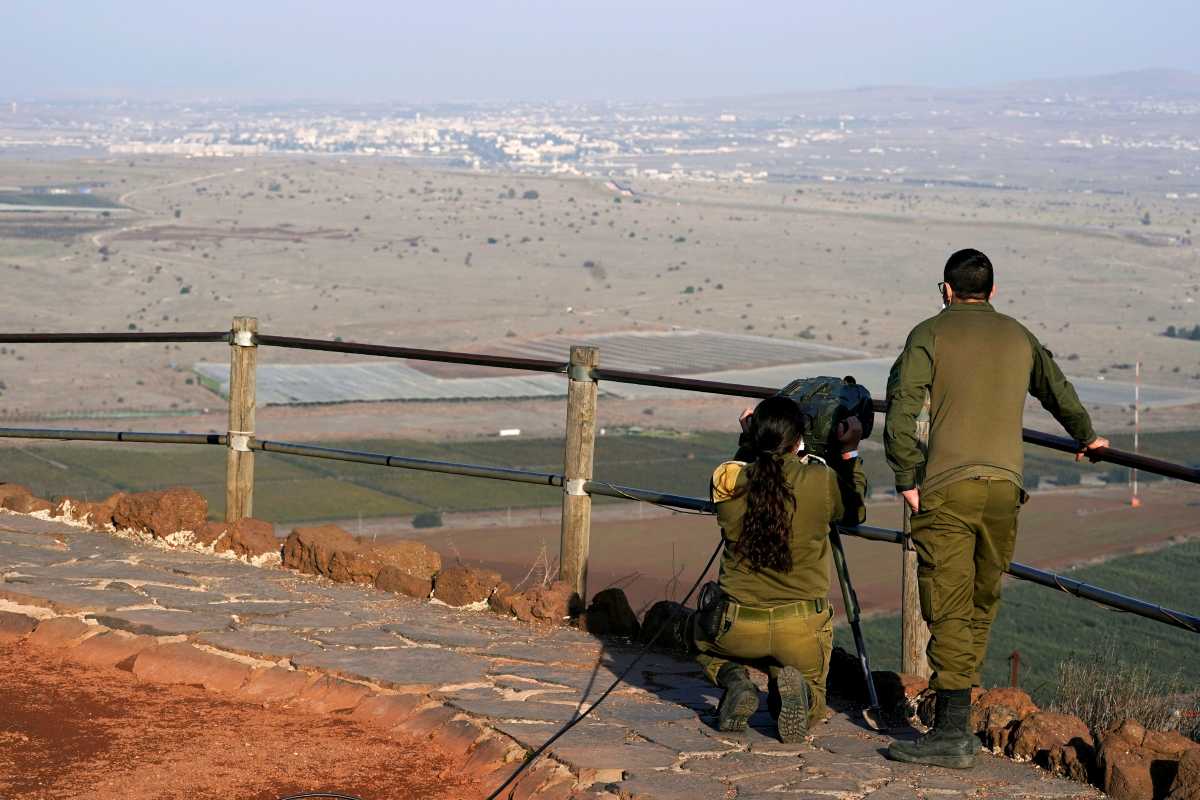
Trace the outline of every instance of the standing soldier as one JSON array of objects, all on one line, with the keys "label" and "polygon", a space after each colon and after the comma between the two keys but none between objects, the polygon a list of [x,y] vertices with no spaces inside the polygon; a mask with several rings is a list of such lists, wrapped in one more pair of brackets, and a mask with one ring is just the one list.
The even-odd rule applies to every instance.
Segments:
[{"label": "standing soldier", "polygon": [[[990,629],[998,609],[1001,579],[1013,555],[1019,509],[1028,497],[1022,486],[1023,458],[1022,422],[1026,392],[1033,394],[1081,446],[1075,460],[1110,443],[1095,434],[1088,413],[1046,348],[1019,322],[995,311],[989,301],[994,294],[993,266],[983,253],[969,248],[954,253],[945,264],[944,281],[938,284],[944,310],[914,327],[889,376],[885,447],[897,488],[912,511],[912,538],[918,557],[918,586],[922,615],[932,631],[927,651],[932,670],[930,685],[936,692],[935,727],[915,741],[895,741],[887,752],[895,760],[958,768],[973,767],[978,744],[970,729],[970,693],[978,685]],[[928,395],[930,403],[930,434],[927,454],[921,454],[915,425]]]}]

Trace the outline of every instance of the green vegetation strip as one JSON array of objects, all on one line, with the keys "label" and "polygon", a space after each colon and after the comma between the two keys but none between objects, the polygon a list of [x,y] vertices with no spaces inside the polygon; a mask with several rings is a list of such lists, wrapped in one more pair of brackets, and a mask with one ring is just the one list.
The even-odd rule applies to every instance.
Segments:
[{"label": "green vegetation strip", "polygon": [[[1020,652],[1020,684],[1042,705],[1054,700],[1060,664],[1068,660],[1087,660],[1112,648],[1114,641],[1127,666],[1145,668],[1163,679],[1165,685],[1200,686],[1200,660],[1196,659],[1195,634],[1163,625],[1149,625],[1141,618],[1081,601],[1057,602],[1047,594],[1052,589],[1008,581],[1005,587],[1000,612],[992,630],[988,656],[983,669],[985,686],[1010,684],[1010,654]],[[1200,541],[1190,541],[1150,553],[1126,556],[1066,572],[1066,576],[1194,614],[1200,613],[1195,587],[1200,577]],[[900,661],[900,621],[896,615],[875,617],[862,623],[874,669],[899,670]],[[853,652],[849,630],[842,625],[835,630],[835,643]]]},{"label": "green vegetation strip", "polygon": [[[404,516],[427,510],[448,512],[497,510],[556,505],[559,489],[413,471],[381,469],[377,466],[267,453],[256,460],[256,513],[280,523],[354,517]],[[91,500],[118,491],[141,491],[177,485],[194,485],[207,495],[214,519],[223,515],[225,454],[216,448],[30,442],[5,451],[3,480],[25,483],[41,496],[73,496]],[[660,432],[650,435],[609,435],[597,439],[595,479],[601,481],[691,496],[707,496],[711,469],[737,449],[733,432],[703,432],[688,434]],[[359,439],[323,442],[325,446],[427,459],[553,472],[562,470],[561,439],[504,439],[427,442],[397,439]],[[1031,486],[1078,484],[1084,475],[1097,475],[1120,483],[1128,479],[1128,470],[1075,463],[1071,457],[1029,447],[1026,456],[1026,477]],[[1200,462],[1200,431],[1144,434],[1144,450],[1186,463]],[[867,475],[875,489],[890,490],[892,476],[879,450],[865,453]],[[613,498],[596,497],[596,503],[618,502]],[[321,494],[313,493],[314,481],[320,481]]]}]

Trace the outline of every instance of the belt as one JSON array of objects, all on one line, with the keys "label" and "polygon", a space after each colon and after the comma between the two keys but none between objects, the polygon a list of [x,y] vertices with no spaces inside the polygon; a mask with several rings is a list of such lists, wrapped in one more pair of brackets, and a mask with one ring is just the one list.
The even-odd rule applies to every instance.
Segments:
[{"label": "belt", "polygon": [[822,598],[801,600],[789,604],[766,608],[755,607],[738,604],[730,601],[729,605],[732,611],[731,618],[748,621],[769,621],[794,617],[807,617],[822,613],[830,607],[828,600]]}]

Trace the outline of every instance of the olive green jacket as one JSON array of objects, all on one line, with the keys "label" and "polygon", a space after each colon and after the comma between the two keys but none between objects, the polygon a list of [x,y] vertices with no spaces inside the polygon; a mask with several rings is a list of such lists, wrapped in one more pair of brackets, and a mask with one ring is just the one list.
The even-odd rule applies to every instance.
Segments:
[{"label": "olive green jacket", "polygon": [[[926,491],[971,477],[1008,479],[1023,487],[1023,413],[1026,394],[1033,394],[1075,440],[1085,444],[1096,438],[1089,415],[1072,387],[1055,362],[1051,353],[1019,322],[994,310],[990,303],[954,303],[913,329],[889,376],[887,395],[889,404],[884,435],[887,460],[894,472],[898,492],[920,486]],[[916,426],[928,392],[930,403],[930,429],[927,455],[919,449]]]},{"label": "olive green jacket", "polygon": [[746,494],[755,466],[736,461],[724,462],[713,474],[712,496],[717,505],[717,517],[725,543],[721,562],[719,583],[723,591],[739,604],[765,608],[792,603],[800,600],[825,598],[829,591],[831,555],[829,537],[831,525],[839,522],[853,526],[865,521],[866,478],[859,458],[837,463],[837,471],[819,459],[784,456],[783,472],[796,500],[789,540],[792,558],[792,570],[785,572],[769,569],[756,569],[736,551],[747,506]]}]

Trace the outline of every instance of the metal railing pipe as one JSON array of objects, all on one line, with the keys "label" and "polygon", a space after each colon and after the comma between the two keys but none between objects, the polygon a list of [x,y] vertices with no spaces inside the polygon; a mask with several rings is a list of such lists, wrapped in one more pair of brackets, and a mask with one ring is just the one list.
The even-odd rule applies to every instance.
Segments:
[{"label": "metal railing pipe", "polygon": [[225,434],[168,433],[150,432],[59,429],[0,428],[0,438],[16,438],[50,440],[177,444],[224,445],[228,442]]},{"label": "metal railing pipe", "polygon": [[0,343],[9,344],[61,343],[163,343],[194,343],[229,342],[231,332],[227,331],[190,332],[131,332],[69,333],[0,333]]},{"label": "metal railing pipe", "polygon": [[1084,582],[1019,563],[1012,562],[1007,572],[1014,577],[1054,589],[1116,609],[1187,630],[1196,633],[1200,633],[1200,616],[1174,610],[1133,597],[1101,588]]},{"label": "metal railing pipe", "polygon": [[253,339],[258,345],[307,350],[447,363],[464,364],[497,368],[556,373],[566,373],[568,364],[563,361],[467,353],[325,340],[259,334]]},{"label": "metal railing pipe", "polygon": [[705,393],[765,399],[778,393],[779,389],[760,386],[677,377],[600,367],[593,370],[593,376],[598,380],[627,384],[640,385]]},{"label": "metal railing pipe", "polygon": [[563,483],[562,475],[510,468],[457,463],[389,455],[371,452],[267,440],[253,439],[250,444],[251,449],[265,452],[286,454],[383,466],[455,475],[561,487]]}]

